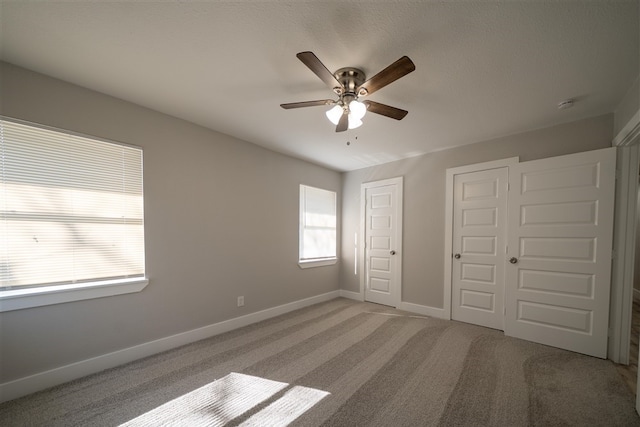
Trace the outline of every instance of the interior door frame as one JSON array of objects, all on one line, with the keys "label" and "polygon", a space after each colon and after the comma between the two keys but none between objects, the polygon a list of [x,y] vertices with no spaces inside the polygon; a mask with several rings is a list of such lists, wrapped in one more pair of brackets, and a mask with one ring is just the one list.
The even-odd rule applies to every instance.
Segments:
[{"label": "interior door frame", "polygon": [[363,301],[366,301],[365,291],[366,279],[366,249],[365,245],[366,239],[366,189],[373,188],[389,185],[396,185],[398,201],[397,211],[398,219],[398,229],[395,236],[396,240],[397,253],[396,270],[393,278],[394,282],[393,299],[393,303],[396,308],[401,305],[402,285],[402,262],[403,248],[402,244],[403,208],[403,176],[376,181],[367,182],[361,184],[360,202],[361,206],[360,220],[359,243],[360,283],[360,293]]},{"label": "interior door frame", "polygon": [[454,179],[455,175],[513,166],[519,163],[519,157],[512,157],[493,161],[450,168],[446,170],[445,205],[445,234],[444,257],[445,262],[444,269],[444,273],[443,318],[451,320],[452,310],[452,261],[453,233]]}]

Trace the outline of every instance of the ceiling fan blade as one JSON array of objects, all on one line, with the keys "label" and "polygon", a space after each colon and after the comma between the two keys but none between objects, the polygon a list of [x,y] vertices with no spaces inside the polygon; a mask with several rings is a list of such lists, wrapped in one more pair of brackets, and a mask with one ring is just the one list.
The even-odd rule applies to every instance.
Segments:
[{"label": "ceiling fan blade", "polygon": [[330,105],[335,103],[335,101],[330,99],[324,100],[319,100],[299,102],[280,104],[281,107],[285,109],[290,109],[306,107],[317,106]]},{"label": "ceiling fan blade", "polygon": [[304,51],[306,52],[301,52],[296,55],[301,61],[323,81],[332,89],[337,87],[338,88],[342,88],[342,86],[338,80],[335,77],[317,57],[314,53],[309,51]]},{"label": "ceiling fan blade", "polygon": [[394,119],[399,120],[403,119],[408,113],[408,111],[404,110],[384,104],[379,103],[374,101],[366,100],[362,102],[367,106],[367,110],[371,112],[389,117]]},{"label": "ceiling fan blade", "polygon": [[[371,94],[380,89],[415,70],[415,65],[408,56],[404,56],[363,83],[356,91],[360,96]],[[360,93],[363,88],[365,90],[364,93]]]},{"label": "ceiling fan blade", "polygon": [[347,110],[345,110],[340,119],[336,127],[336,132],[342,132],[347,130],[348,128],[348,115],[349,115]]}]

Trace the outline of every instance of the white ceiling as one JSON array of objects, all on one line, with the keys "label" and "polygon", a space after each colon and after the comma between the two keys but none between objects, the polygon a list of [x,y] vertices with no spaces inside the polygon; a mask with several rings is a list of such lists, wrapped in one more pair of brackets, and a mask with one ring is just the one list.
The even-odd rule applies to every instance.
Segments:
[{"label": "white ceiling", "polygon": [[[0,58],[4,61],[90,88],[278,151],[342,171],[354,169],[606,113],[613,112],[639,73],[639,23],[638,0],[630,1],[415,2],[403,1],[318,1],[296,2],[273,1],[143,2],[0,2]],[[370,99],[410,111],[402,122],[368,113],[361,128],[337,134],[324,115],[325,106],[284,111],[280,103],[332,98],[332,91],[294,56],[299,52],[312,50],[331,71],[347,66],[359,67],[370,77],[405,54],[417,65],[415,71],[372,95]],[[577,99],[574,108],[560,111],[555,106],[565,98]]]}]

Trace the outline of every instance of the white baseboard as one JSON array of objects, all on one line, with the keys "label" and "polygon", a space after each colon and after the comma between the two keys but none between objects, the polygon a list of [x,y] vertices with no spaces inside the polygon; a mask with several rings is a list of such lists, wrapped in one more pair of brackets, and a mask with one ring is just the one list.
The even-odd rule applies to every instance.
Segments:
[{"label": "white baseboard", "polygon": [[340,289],[339,292],[340,296],[346,298],[359,301],[364,301],[364,295],[358,292],[349,291]]},{"label": "white baseboard", "polygon": [[342,291],[337,290],[327,293],[282,305],[174,335],[95,357],[8,382],[0,384],[0,403],[76,379],[111,368],[164,351],[207,338],[242,327],[302,308],[342,296]]},{"label": "white baseboard", "polygon": [[[401,302],[397,308],[401,310],[413,313],[437,318],[450,320],[445,310],[441,308],[437,308],[428,306],[405,302]],[[343,290],[339,290],[340,296],[346,298],[359,301],[364,301],[364,294],[357,292]]]},{"label": "white baseboard", "polygon": [[401,302],[399,306],[397,307],[398,309],[422,315],[443,319],[450,320],[443,308],[439,308],[422,305],[411,303],[405,302]]}]

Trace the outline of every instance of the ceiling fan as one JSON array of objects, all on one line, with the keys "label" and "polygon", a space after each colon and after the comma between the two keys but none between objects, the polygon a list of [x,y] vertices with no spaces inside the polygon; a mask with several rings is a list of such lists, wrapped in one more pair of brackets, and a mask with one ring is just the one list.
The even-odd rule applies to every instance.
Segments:
[{"label": "ceiling fan", "polygon": [[405,55],[366,81],[364,72],[358,68],[348,67],[342,68],[333,73],[329,71],[313,52],[305,51],[296,55],[301,61],[334,91],[338,99],[328,99],[281,104],[281,108],[288,109],[327,105],[334,105],[326,114],[330,121],[336,125],[336,132],[341,132],[362,126],[362,119],[367,111],[395,119],[400,120],[406,116],[408,111],[373,101],[368,100],[360,101],[361,97],[367,96],[415,70],[415,64]]}]

